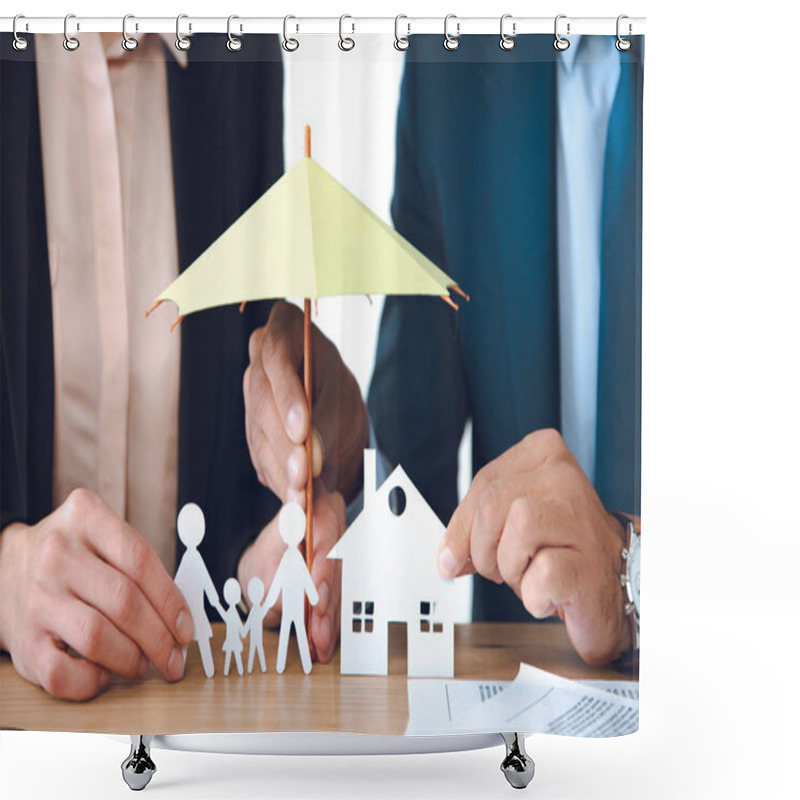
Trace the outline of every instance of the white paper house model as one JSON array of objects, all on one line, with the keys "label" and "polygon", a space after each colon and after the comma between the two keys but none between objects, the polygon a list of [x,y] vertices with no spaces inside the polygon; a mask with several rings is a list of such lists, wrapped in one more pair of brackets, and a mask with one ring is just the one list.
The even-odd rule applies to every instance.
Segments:
[{"label": "white paper house model", "polygon": [[440,577],[437,567],[437,554],[445,528],[400,466],[395,469],[381,487],[376,488],[376,452],[366,449],[364,456],[364,508],[327,557],[342,559],[341,642],[341,674],[386,675],[388,671],[388,624],[393,621],[407,623],[407,673],[414,677],[452,677],[454,673],[454,583]]}]

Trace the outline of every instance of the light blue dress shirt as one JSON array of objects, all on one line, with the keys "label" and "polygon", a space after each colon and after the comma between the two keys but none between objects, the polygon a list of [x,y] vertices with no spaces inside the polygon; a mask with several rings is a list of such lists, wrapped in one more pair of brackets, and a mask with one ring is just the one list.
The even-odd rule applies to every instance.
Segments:
[{"label": "light blue dress shirt", "polygon": [[560,54],[557,75],[557,217],[561,406],[562,436],[589,479],[594,482],[596,442],[599,335],[603,172],[609,119],[620,76],[620,54],[614,46],[612,36],[571,36],[571,46]]}]

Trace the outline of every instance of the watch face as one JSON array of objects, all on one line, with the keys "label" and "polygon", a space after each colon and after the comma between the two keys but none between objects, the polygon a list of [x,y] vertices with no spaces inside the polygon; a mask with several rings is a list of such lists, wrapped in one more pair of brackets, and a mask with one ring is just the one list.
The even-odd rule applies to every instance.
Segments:
[{"label": "watch face", "polygon": [[640,536],[633,536],[632,538],[627,568],[627,575],[631,591],[632,598],[638,614],[640,607]]}]

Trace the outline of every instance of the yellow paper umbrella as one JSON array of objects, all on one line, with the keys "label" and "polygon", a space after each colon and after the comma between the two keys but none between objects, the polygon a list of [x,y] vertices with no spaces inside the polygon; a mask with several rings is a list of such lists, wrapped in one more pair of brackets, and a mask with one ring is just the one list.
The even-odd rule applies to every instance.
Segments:
[{"label": "yellow paper umbrella", "polygon": [[[304,297],[304,385],[310,416],[311,412],[311,341],[310,300],[328,296],[351,294],[437,295],[457,309],[447,290],[451,289],[469,299],[443,271],[375,214],[310,157],[310,130],[307,125],[305,156],[291,168],[159,295],[149,313],[167,299],[178,305],[177,325],[185,315],[204,309],[238,303],[241,310],[248,301],[293,297]],[[313,548],[311,538],[311,511],[313,507],[311,426],[309,418],[309,433],[305,443],[309,467],[306,501],[307,516],[306,551],[309,569]]]}]

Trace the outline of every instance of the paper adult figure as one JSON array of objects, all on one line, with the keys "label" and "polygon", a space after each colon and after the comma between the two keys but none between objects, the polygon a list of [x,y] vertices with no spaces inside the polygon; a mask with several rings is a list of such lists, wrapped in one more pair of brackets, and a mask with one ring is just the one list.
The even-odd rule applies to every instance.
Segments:
[{"label": "paper adult figure", "polygon": [[313,607],[318,601],[318,594],[304,560],[297,547],[304,537],[306,526],[306,515],[297,503],[289,503],[282,508],[279,517],[279,529],[281,537],[287,546],[270,588],[265,604],[267,609],[271,608],[282,592],[282,616],[276,669],[279,674],[283,673],[285,667],[291,626],[294,625],[304,673],[309,674],[311,670],[311,660],[304,619],[304,598],[308,594],[309,602]]},{"label": "paper adult figure", "polygon": [[247,593],[251,604],[251,608],[243,629],[243,636],[249,635],[249,651],[247,672],[252,674],[255,654],[258,653],[262,673],[267,671],[263,645],[263,621],[268,609],[267,605],[263,603],[265,591],[264,583],[257,577],[252,577],[248,584]]},{"label": "paper adult figure", "polygon": [[[177,522],[178,536],[187,549],[182,558],[175,576],[175,583],[185,597],[193,619],[195,632],[194,638],[198,644],[205,674],[210,679],[214,674],[214,666],[210,643],[212,632],[205,608],[204,596],[208,597],[210,603],[222,616],[224,612],[207,568],[197,548],[205,535],[205,520],[201,508],[193,503],[187,503],[180,511]],[[184,662],[186,657],[186,648],[184,648]]]},{"label": "paper adult figure", "polygon": [[236,578],[230,578],[224,583],[223,592],[224,598],[228,605],[228,609],[221,614],[226,626],[226,636],[222,649],[225,654],[224,673],[226,677],[229,673],[231,654],[234,655],[239,676],[243,675],[243,667],[241,655],[243,648],[242,638],[244,634],[244,630],[237,606],[241,598],[241,588]]}]

